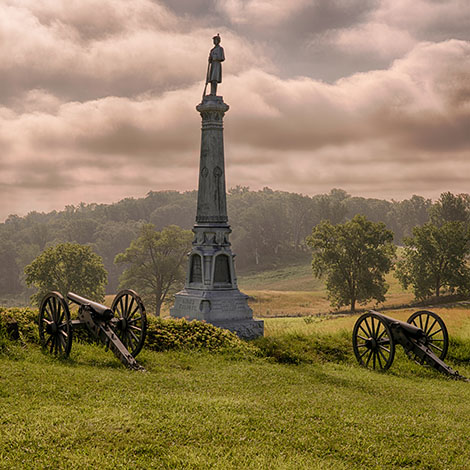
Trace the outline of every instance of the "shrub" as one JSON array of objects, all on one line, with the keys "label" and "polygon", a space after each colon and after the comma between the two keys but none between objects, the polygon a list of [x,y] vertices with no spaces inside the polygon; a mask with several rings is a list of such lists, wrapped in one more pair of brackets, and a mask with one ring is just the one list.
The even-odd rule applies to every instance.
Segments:
[{"label": "shrub", "polygon": [[39,343],[38,325],[38,312],[29,308],[8,308],[0,307],[0,332],[4,337],[8,337],[9,324],[15,323],[16,322],[18,326],[19,339],[24,342],[28,342]]},{"label": "shrub", "polygon": [[[343,331],[334,334],[324,335],[286,334],[274,337],[263,337],[251,342],[243,341],[230,331],[218,328],[208,323],[197,321],[188,321],[184,319],[164,319],[152,316],[148,317],[148,327],[145,348],[155,351],[184,350],[202,350],[214,352],[229,352],[245,356],[268,358],[280,363],[291,364],[311,363],[322,361],[344,362],[352,359],[351,341],[349,332]],[[39,343],[38,326],[38,312],[29,308],[0,308],[0,350],[10,342],[8,335],[8,325],[13,322],[17,322],[20,341],[24,342]],[[73,336],[75,341],[86,343],[94,343],[94,338],[84,329],[76,329]],[[459,346],[460,355],[466,359],[470,356],[470,348],[463,342]],[[72,317],[76,317],[76,312],[72,312]]]},{"label": "shrub", "polygon": [[[210,324],[198,321],[191,321],[175,319],[163,319],[150,316],[148,320],[148,327],[145,347],[151,350],[160,351],[183,349],[218,351],[231,351],[245,353],[255,353],[255,348],[249,344],[239,339],[234,333],[216,327]],[[0,307],[0,336],[8,340],[8,325],[17,322],[20,340],[26,342],[39,343],[38,324],[38,312],[29,308],[8,308]],[[74,329],[73,339],[83,343],[91,343],[95,341],[91,334],[85,329]],[[76,318],[76,311],[71,311],[72,318]]]},{"label": "shrub", "polygon": [[180,349],[186,349],[216,351],[229,350],[246,353],[255,351],[252,345],[241,340],[232,332],[218,328],[210,324],[196,320],[190,321],[183,319],[165,319],[150,317],[148,320],[148,327],[145,347],[155,351],[162,351]]}]

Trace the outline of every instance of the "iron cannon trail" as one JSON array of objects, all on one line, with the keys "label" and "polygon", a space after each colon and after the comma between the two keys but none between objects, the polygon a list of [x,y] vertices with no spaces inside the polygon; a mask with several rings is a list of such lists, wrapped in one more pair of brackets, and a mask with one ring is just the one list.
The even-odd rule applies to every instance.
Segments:
[{"label": "iron cannon trail", "polygon": [[371,369],[387,370],[393,363],[397,343],[403,347],[408,357],[423,365],[427,365],[445,374],[458,379],[466,379],[444,362],[448,350],[449,342],[448,332],[444,322],[436,313],[425,310],[415,312],[404,322],[387,316],[372,310],[359,317],[354,327],[352,338],[354,353],[360,365]]},{"label": "iron cannon trail", "polygon": [[142,370],[141,366],[136,362],[135,358],[142,348],[145,340],[147,325],[146,312],[141,298],[132,290],[123,290],[118,293],[114,299],[110,308],[70,292],[67,295],[68,300],[79,306],[77,319],[71,319],[69,304],[59,292],[50,292],[44,298],[41,304],[39,314],[39,334],[41,345],[52,354],[59,355],[66,357],[70,354],[74,329],[85,328],[99,341],[111,349],[117,358],[128,367],[137,370]]}]

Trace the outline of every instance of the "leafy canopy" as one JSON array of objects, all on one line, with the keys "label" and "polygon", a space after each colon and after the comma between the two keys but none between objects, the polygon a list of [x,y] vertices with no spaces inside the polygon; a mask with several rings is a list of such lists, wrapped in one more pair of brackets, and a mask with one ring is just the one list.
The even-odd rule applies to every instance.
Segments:
[{"label": "leafy canopy", "polygon": [[467,194],[461,194],[455,195],[450,192],[443,192],[436,202],[429,210],[430,218],[431,222],[438,226],[439,226],[447,222],[461,222],[468,223],[470,220],[470,196]]},{"label": "leafy canopy", "polygon": [[415,297],[420,300],[427,298],[433,295],[439,296],[443,288],[451,293],[455,292],[462,293],[468,292],[470,284],[470,270],[465,261],[470,252],[470,233],[463,222],[447,222],[439,226],[430,223],[414,228],[412,237],[404,238],[404,246],[403,259],[397,264],[396,275],[403,287],[412,286]]},{"label": "leafy canopy", "polygon": [[356,215],[353,219],[343,224],[333,225],[328,221],[323,221],[312,230],[312,235],[307,238],[307,243],[312,250],[312,264],[313,272],[316,277],[325,277],[328,296],[333,306],[350,305],[351,311],[355,311],[356,303],[365,303],[370,300],[384,301],[388,287],[383,276],[390,271],[395,251],[392,232],[386,229],[384,224],[371,222],[363,215]]},{"label": "leafy canopy", "polygon": [[147,304],[154,308],[158,317],[162,304],[167,298],[185,279],[186,256],[191,246],[192,235],[191,231],[182,229],[174,225],[169,226],[160,231],[156,231],[154,224],[144,224],[141,229],[139,237],[131,242],[130,246],[124,252],[117,255],[114,263],[127,265],[120,279],[120,286],[137,290]]},{"label": "leafy canopy", "polygon": [[91,247],[73,243],[61,243],[42,252],[32,263],[25,267],[25,280],[28,286],[35,286],[38,290],[31,298],[34,303],[39,304],[46,293],[53,290],[58,291],[64,296],[71,291],[95,301],[103,301],[107,282],[107,272],[104,267],[102,258],[92,251]]}]

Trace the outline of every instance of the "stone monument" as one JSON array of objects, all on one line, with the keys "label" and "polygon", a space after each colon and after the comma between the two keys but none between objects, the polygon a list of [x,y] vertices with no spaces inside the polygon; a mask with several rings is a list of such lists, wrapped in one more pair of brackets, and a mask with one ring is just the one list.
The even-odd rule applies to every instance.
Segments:
[{"label": "stone monument", "polygon": [[[195,236],[189,258],[186,282],[183,290],[176,294],[175,303],[170,312],[172,317],[201,320],[232,331],[244,339],[252,339],[263,335],[265,322],[253,319],[253,313],[247,302],[248,296],[239,291],[234,266],[234,257],[229,240],[231,231],[228,221],[226,201],[223,129],[223,116],[230,109],[221,96],[216,96],[217,84],[222,82],[222,71],[221,62],[225,60],[224,51],[220,44],[220,35],[213,37],[214,47],[210,52],[206,80],[202,101],[196,108],[202,118],[201,143],[198,193],[196,221],[193,230]],[[207,83],[211,83],[211,93],[206,95]]]}]

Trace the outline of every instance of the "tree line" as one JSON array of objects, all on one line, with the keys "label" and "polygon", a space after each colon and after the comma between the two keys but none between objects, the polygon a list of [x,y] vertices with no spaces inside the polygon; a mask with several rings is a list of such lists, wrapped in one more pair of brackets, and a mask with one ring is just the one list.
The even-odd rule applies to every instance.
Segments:
[{"label": "tree line", "polygon": [[[382,222],[386,228],[392,232],[395,244],[401,244],[405,238],[411,236],[414,228],[429,223],[436,226],[443,221],[457,221],[469,223],[470,196],[444,193],[436,203],[417,195],[402,201],[389,201],[370,198],[354,197],[340,189],[333,189],[327,194],[310,196],[267,189],[252,191],[245,187],[236,187],[228,191],[228,206],[230,223],[235,228],[231,239],[237,258],[237,269],[264,269],[305,259],[310,250],[305,239],[312,234],[312,229],[327,219],[333,226],[351,220],[359,213],[372,222]],[[76,206],[67,206],[65,210],[46,213],[31,212],[25,218],[13,215],[0,225],[0,296],[28,293],[23,269],[48,248],[63,243],[76,243],[88,246],[101,257],[108,276],[107,292],[112,293],[117,290],[122,274],[126,268],[125,263],[114,263],[116,256],[124,252],[139,235],[146,224],[151,223],[158,232],[168,225],[176,225],[184,229],[190,229],[194,223],[197,192],[160,191],[148,193],[146,197],[138,199],[128,198],[113,204],[80,204]]]}]

